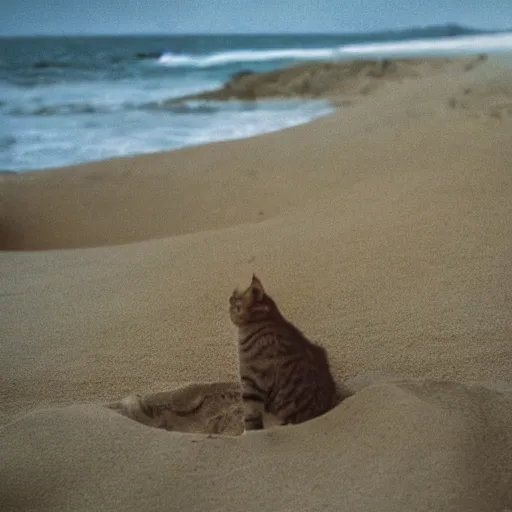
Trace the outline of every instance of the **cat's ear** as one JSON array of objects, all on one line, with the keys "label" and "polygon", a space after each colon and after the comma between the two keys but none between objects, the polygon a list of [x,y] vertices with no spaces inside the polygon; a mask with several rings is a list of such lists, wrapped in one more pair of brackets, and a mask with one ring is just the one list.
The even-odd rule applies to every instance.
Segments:
[{"label": "cat's ear", "polygon": [[256,301],[260,301],[263,299],[265,292],[262,284],[260,280],[253,274],[251,284],[251,292],[255,300]]}]

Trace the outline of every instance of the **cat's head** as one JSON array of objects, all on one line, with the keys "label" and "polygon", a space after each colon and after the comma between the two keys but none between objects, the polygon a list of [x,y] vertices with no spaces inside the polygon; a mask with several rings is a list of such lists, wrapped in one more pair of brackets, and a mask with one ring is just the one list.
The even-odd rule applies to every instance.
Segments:
[{"label": "cat's head", "polygon": [[235,325],[240,326],[254,322],[262,321],[271,318],[277,311],[275,303],[266,293],[260,280],[254,274],[250,286],[244,291],[235,290],[230,297],[229,302],[230,306],[229,310],[231,320]]}]

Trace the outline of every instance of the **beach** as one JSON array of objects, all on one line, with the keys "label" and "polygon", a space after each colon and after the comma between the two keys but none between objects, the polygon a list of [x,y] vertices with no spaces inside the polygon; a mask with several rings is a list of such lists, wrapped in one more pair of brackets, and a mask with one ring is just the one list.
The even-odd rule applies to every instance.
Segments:
[{"label": "beach", "polygon": [[[0,502],[5,510],[181,510],[194,511],[278,510],[373,511],[415,510],[500,511],[512,510],[512,144],[512,71],[505,58],[492,56],[412,63],[393,62],[368,69],[355,66],[347,87],[311,88],[337,108],[334,114],[285,130],[249,138],[43,171],[0,175],[0,300],[2,315],[0,354]],[[247,286],[254,271],[286,317],[327,350],[334,377],[351,395],[325,415],[302,424],[242,434],[236,396],[238,369],[235,332],[227,311],[229,295],[236,286]],[[206,409],[169,421],[169,430],[145,425],[114,404],[132,394],[193,406],[204,401]],[[302,72],[306,98],[316,62]]]}]

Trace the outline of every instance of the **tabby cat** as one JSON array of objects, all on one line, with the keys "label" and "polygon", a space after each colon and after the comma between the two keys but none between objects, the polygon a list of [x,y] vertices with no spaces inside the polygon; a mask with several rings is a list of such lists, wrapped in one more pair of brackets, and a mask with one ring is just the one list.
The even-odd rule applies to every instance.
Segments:
[{"label": "tabby cat", "polygon": [[270,413],[283,425],[300,423],[323,414],[332,408],[336,403],[337,393],[336,385],[330,371],[326,351],[321,347],[311,342],[292,324],[283,317],[273,299],[266,294],[260,281],[254,274],[250,286],[243,292],[235,290],[230,298],[230,318],[238,329],[238,342],[242,396],[244,407],[244,426],[246,431],[264,428],[263,421],[263,413]]}]

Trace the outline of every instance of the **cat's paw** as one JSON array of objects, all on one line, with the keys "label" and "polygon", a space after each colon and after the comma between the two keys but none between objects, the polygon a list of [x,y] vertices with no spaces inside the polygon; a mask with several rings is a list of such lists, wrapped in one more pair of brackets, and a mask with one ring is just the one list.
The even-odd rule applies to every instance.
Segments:
[{"label": "cat's paw", "polygon": [[262,417],[258,416],[259,417],[245,417],[244,420],[244,427],[245,431],[254,430],[259,430],[264,428]]}]

